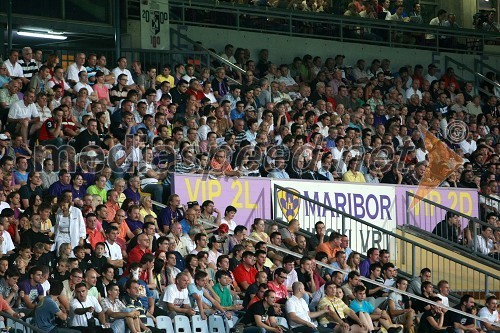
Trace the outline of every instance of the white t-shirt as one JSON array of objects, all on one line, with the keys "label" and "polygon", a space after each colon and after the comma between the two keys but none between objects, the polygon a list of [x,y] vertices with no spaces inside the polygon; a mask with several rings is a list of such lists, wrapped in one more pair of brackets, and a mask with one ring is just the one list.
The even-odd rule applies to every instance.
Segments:
[{"label": "white t-shirt", "polygon": [[438,297],[442,300],[442,304],[449,307],[449,301],[448,297],[444,296],[440,294],[436,294],[437,298]]},{"label": "white t-shirt", "polygon": [[70,327],[77,326],[88,326],[88,321],[93,320],[91,314],[87,312],[83,315],[77,315],[74,313],[75,309],[79,309],[89,307],[94,307],[94,312],[99,314],[102,310],[101,306],[98,301],[94,296],[87,295],[86,301],[81,302],[76,298],[73,299],[70,304],[70,314],[69,325]]},{"label": "white t-shirt", "polygon": [[83,88],[86,88],[87,90],[89,95],[94,92],[92,87],[88,84],[84,84],[80,82],[79,82],[75,84],[74,89],[77,93],[78,92]]},{"label": "white t-shirt", "polygon": [[[289,313],[294,313],[300,318],[311,323],[313,322],[309,316],[309,308],[307,304],[304,299],[300,299],[295,296],[293,296],[287,300],[286,305],[286,312]],[[297,323],[292,321],[293,320],[289,320],[289,323],[292,329],[303,325]]]},{"label": "white t-shirt", "polygon": [[10,76],[13,77],[24,77],[24,76],[22,68],[19,63],[16,62],[13,66],[9,60],[8,60],[4,62],[8,70]]},{"label": "white t-shirt", "polygon": [[[483,318],[492,323],[498,323],[498,311],[496,310],[491,313],[490,312],[487,308],[488,307],[484,307],[480,309],[477,315],[478,317]],[[481,324],[481,328],[485,331],[487,331],[486,327],[482,325]]]},{"label": "white t-shirt", "polygon": [[159,304],[163,309],[167,309],[167,303],[170,303],[180,307],[184,305],[190,306],[189,294],[187,288],[183,289],[184,290],[179,291],[176,284],[171,284],[165,288],[163,296],[162,296]]},{"label": "white t-shirt", "polygon": [[27,106],[25,105],[24,100],[20,100],[12,105],[10,109],[8,114],[8,118],[15,119],[19,119],[26,118],[30,119],[34,118],[39,117],[39,114],[37,110],[36,106],[33,102]]},{"label": "white t-shirt", "polygon": [[113,75],[114,73],[115,75],[115,84],[118,84],[118,76],[122,74],[128,75],[127,76],[127,85],[132,85],[135,83],[132,77],[132,76],[131,72],[127,69],[124,69],[123,71],[118,67],[117,67],[112,70]]},{"label": "white t-shirt", "polygon": [[234,233],[234,229],[235,229],[237,225],[235,221],[234,220],[230,220],[229,222],[223,218],[221,221],[221,224],[225,224],[228,225],[229,229],[228,235],[233,235]]},{"label": "white t-shirt", "polygon": [[105,241],[105,249],[103,253],[103,256],[112,260],[122,260],[123,258],[120,246],[115,242],[116,243],[111,244],[107,241]]},{"label": "white t-shirt", "polygon": [[4,230],[2,234],[3,240],[3,241],[1,245],[1,250],[2,254],[6,255],[8,251],[11,251],[15,249],[11,236],[8,232]]},{"label": "white t-shirt", "polygon": [[78,82],[79,80],[78,73],[82,71],[86,71],[86,69],[84,66],[78,67],[76,63],[74,63],[70,65],[67,70],[66,78],[69,82],[70,80],[73,81]]}]

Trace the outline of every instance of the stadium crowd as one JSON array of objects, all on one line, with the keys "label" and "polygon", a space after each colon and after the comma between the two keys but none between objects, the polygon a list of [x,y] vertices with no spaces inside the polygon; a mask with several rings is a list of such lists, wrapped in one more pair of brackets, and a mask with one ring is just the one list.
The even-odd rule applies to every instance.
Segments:
[{"label": "stadium crowd", "polygon": [[[448,239],[453,237],[493,255],[499,252],[498,205],[499,149],[499,85],[486,82],[481,86],[486,93],[479,94],[471,82],[459,82],[450,66],[440,75],[437,66],[408,65],[394,70],[389,59],[358,60],[348,65],[343,54],[328,58],[306,55],[287,64],[271,63],[268,50],[261,50],[255,61],[248,50],[227,45],[221,57],[245,69],[244,75],[221,63],[213,73],[187,59],[174,65],[143,64],[135,59],[128,70],[128,59],[120,56],[114,69],[108,69],[105,55],[77,53],[74,62],[62,68],[56,53],[44,58],[42,52],[26,48],[11,51],[0,67],[0,99],[2,130],[0,134],[1,212],[0,302],[2,310],[20,318],[34,315],[36,326],[48,332],[65,332],[71,328],[84,332],[159,332],[154,324],[158,316],[223,316],[225,323],[245,332],[283,332],[281,316],[295,332],[402,332],[433,332],[443,330],[475,332],[499,329],[490,324],[498,321],[497,298],[488,296],[485,307],[477,311],[472,296],[464,295],[456,308],[485,317],[481,322],[410,299],[405,295],[360,281],[360,276],[448,305],[449,283],[443,280],[433,285],[429,268],[411,281],[399,276],[387,250],[369,249],[366,261],[349,244],[348,237],[335,232],[325,236],[325,224],[318,222],[312,239],[297,234],[301,221],[293,220],[282,230],[257,218],[249,230],[239,223],[235,207],[219,207],[213,201],[183,203],[170,189],[172,173],[235,177],[245,176],[418,185],[430,161],[420,127],[436,136],[466,161],[439,186],[473,188],[489,196],[482,203],[483,215],[490,225],[478,232],[476,240],[457,228],[455,215],[449,214],[434,232]],[[450,123],[460,123],[459,140],[448,132]],[[304,256],[300,260],[267,244],[284,248]],[[331,270],[316,265],[316,261],[331,265]],[[152,200],[167,204],[161,210]],[[494,72],[485,75],[496,83]]]}]

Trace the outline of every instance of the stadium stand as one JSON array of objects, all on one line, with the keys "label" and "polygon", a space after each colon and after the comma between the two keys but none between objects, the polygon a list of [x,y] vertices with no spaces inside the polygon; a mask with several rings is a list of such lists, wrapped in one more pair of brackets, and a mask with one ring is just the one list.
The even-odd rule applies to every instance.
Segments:
[{"label": "stadium stand", "polygon": [[[122,55],[107,69],[106,55],[80,50],[69,65],[62,66],[58,53],[44,54],[29,47],[10,50],[0,65],[0,306],[6,326],[27,332],[84,333],[259,332],[498,332],[498,272],[500,256],[499,188],[500,174],[500,84],[494,71],[485,72],[481,86],[456,78],[453,67],[441,68],[433,63],[391,68],[391,58],[346,60],[342,53],[322,59],[311,50],[284,63],[272,63],[273,55],[265,48],[253,57],[245,46],[228,44],[221,51],[212,50],[195,62],[190,57],[170,63],[145,63]],[[405,211],[414,197],[438,212],[431,220],[412,220],[386,231],[368,212],[366,218],[311,199],[277,184],[265,196],[274,195],[273,208],[251,221],[240,219],[237,205],[222,205],[217,200],[181,197],[184,177],[195,177],[207,184],[216,179],[267,180],[337,186],[362,186],[366,193],[382,184],[421,187],[416,193],[406,194]],[[327,1],[252,1],[253,5],[416,23],[420,12],[408,16],[397,2],[355,1],[342,8],[329,8]],[[467,214],[425,198],[427,187],[463,189],[479,198],[477,214]],[[402,44],[420,44],[437,37],[412,34],[387,36],[376,30],[349,25],[342,31],[356,40],[382,41],[388,37]],[[433,256],[482,274],[475,286],[441,278],[448,273],[467,281],[470,275],[442,267],[417,267],[417,250],[420,257]],[[292,200],[304,200],[341,219],[341,223],[321,222],[326,214],[298,215]],[[371,247],[348,238],[367,229],[383,236],[382,247]],[[454,17],[440,11],[430,24],[454,27]],[[303,33],[313,33],[324,27],[306,22],[296,27]],[[490,14],[480,27],[498,32],[498,25]],[[452,50],[459,41],[448,36],[441,42]],[[376,214],[390,213],[382,198]],[[474,267],[467,259],[489,266],[491,270]]]}]

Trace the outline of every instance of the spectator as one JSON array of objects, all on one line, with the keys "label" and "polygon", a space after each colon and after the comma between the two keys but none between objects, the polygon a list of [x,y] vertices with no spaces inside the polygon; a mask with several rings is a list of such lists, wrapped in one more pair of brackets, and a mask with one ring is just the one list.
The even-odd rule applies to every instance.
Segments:
[{"label": "spectator", "polygon": [[[389,295],[388,304],[388,310],[393,322],[397,324],[402,324],[407,332],[414,332],[415,328],[414,320],[415,314],[414,310],[411,307],[411,302],[409,298],[405,295],[399,293],[393,290]],[[406,291],[408,284],[408,280],[405,278],[399,277],[396,282],[396,288],[402,291]]]}]

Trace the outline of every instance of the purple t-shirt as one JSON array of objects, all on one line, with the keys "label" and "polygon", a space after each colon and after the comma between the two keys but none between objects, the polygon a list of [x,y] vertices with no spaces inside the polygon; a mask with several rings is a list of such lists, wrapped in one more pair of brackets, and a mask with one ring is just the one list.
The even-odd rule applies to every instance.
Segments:
[{"label": "purple t-shirt", "polygon": [[128,188],[123,191],[124,195],[125,193],[126,198],[132,199],[135,203],[137,205],[139,205],[140,199],[140,194],[139,192],[135,192],[133,191],[129,188]]},{"label": "purple t-shirt", "polygon": [[133,232],[138,229],[142,229],[143,227],[143,222],[136,220],[138,221],[133,220],[127,217],[126,222],[131,232]]},{"label": "purple t-shirt", "polygon": [[[33,303],[37,303],[38,301],[38,297],[43,295],[43,289],[41,285],[39,283],[34,286],[33,287],[30,283],[31,279],[27,279],[19,283],[19,289],[20,291],[24,291],[25,295],[28,295],[31,302]],[[26,306],[27,305],[23,302],[22,301],[22,306]]]}]

